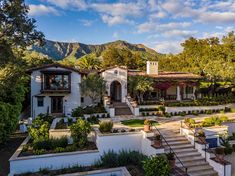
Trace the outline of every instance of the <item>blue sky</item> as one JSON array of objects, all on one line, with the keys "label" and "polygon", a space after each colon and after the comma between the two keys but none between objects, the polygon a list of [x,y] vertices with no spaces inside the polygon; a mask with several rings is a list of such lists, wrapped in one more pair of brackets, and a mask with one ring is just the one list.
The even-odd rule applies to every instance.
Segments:
[{"label": "blue sky", "polygon": [[89,44],[99,44],[116,40],[125,40],[132,43],[141,43],[162,53],[179,53],[182,49],[180,45],[185,39],[191,36],[199,38],[203,38],[215,36],[220,38],[228,32],[234,30],[235,26],[235,0],[114,0],[26,0],[26,4],[30,7],[29,15],[37,20],[37,28],[43,32],[47,39],[59,41],[74,42],[79,42]]}]

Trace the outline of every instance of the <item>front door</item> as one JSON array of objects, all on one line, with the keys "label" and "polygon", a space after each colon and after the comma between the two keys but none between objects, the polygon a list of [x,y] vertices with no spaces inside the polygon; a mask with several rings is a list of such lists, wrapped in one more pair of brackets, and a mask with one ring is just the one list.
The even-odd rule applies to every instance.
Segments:
[{"label": "front door", "polygon": [[63,113],[63,97],[51,97],[51,113]]},{"label": "front door", "polygon": [[121,84],[117,81],[113,81],[110,86],[110,92],[111,100],[113,101],[117,101],[121,102],[121,90],[122,92],[121,88],[122,90]]}]

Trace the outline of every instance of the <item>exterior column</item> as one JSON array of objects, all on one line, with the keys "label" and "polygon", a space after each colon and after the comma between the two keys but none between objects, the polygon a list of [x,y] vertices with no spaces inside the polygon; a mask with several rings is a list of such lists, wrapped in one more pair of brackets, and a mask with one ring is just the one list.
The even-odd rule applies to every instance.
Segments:
[{"label": "exterior column", "polygon": [[195,93],[196,89],[195,85],[194,87],[193,85],[193,96],[195,100],[196,98]]},{"label": "exterior column", "polygon": [[181,100],[180,87],[181,86],[177,85],[177,96],[176,100],[178,101],[182,101]]}]

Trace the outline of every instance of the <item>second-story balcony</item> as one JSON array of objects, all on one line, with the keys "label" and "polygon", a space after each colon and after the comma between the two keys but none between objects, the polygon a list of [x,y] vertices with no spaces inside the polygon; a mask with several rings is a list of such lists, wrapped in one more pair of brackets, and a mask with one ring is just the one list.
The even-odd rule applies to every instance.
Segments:
[{"label": "second-story balcony", "polygon": [[42,74],[42,81],[43,79],[41,90],[42,93],[47,93],[45,92],[53,93],[53,92],[57,93],[61,92],[62,93],[70,93],[71,91],[71,77],[70,73],[66,72],[46,72]]}]

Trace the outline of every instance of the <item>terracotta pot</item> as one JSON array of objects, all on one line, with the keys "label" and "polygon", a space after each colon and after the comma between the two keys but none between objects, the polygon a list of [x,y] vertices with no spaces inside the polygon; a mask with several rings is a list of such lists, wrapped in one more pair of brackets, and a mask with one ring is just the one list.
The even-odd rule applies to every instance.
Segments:
[{"label": "terracotta pot", "polygon": [[150,125],[144,125],[144,130],[145,132],[149,132],[150,130]]},{"label": "terracotta pot", "polygon": [[163,146],[162,145],[162,141],[160,140],[154,140],[154,146],[159,147]]},{"label": "terracotta pot", "polygon": [[216,154],[216,158],[220,161],[224,161],[224,154]]},{"label": "terracotta pot", "polygon": [[175,159],[173,160],[169,160],[169,163],[171,168],[175,168]]}]

